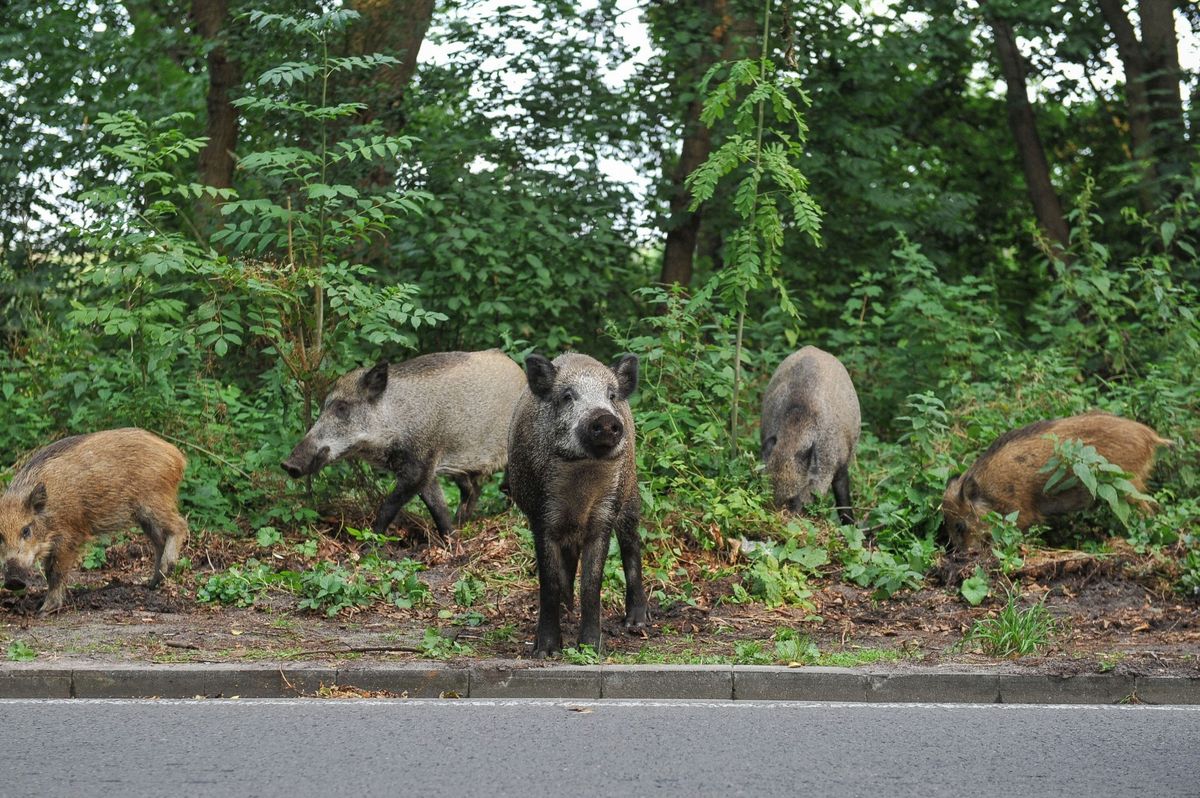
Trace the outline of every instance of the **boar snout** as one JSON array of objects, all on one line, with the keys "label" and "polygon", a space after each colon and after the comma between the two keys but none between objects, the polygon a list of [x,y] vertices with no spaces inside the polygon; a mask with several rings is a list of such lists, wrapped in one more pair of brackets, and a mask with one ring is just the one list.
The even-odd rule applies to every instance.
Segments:
[{"label": "boar snout", "polygon": [[588,452],[596,457],[603,457],[611,453],[621,442],[624,432],[624,428],[620,418],[608,410],[597,410],[590,414],[581,424],[580,436]]},{"label": "boar snout", "polygon": [[29,576],[17,563],[9,562],[4,569],[4,588],[10,590],[21,590],[26,588],[30,581]]},{"label": "boar snout", "polygon": [[297,478],[318,472],[327,462],[330,452],[330,447],[326,446],[313,453],[309,452],[301,443],[281,465],[282,469],[293,478]]}]

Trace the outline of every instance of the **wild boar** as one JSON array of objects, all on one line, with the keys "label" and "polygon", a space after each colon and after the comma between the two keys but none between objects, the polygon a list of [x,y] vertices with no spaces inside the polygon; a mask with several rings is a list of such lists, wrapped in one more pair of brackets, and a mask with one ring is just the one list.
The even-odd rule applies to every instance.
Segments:
[{"label": "wild boar", "polygon": [[[352,371],[339,378],[326,397],[318,419],[281,466],[293,478],[316,473],[329,463],[348,458],[364,460],[375,467],[396,474],[396,489],[380,505],[372,529],[382,535],[412,496],[419,493],[443,539],[471,516],[485,479],[506,464],[508,427],[518,397],[524,389],[525,378],[520,366],[496,348],[484,351],[432,353],[394,365],[384,362]],[[460,487],[461,499],[453,523],[437,476],[448,475]]]},{"label": "wild boar", "polygon": [[508,480],[513,500],[529,519],[535,544],[539,585],[539,612],[534,655],[541,658],[561,652],[560,605],[572,606],[576,570],[582,560],[580,579],[580,618],[579,643],[600,651],[601,580],[612,532],[616,531],[626,580],[625,627],[644,627],[649,619],[641,567],[641,544],[638,532],[640,508],[635,461],[635,425],[627,399],[638,387],[638,357],[624,354],[609,368],[585,354],[563,354],[552,361],[535,354],[526,359],[528,387],[518,402],[510,428]]},{"label": "wild boar", "polygon": [[825,495],[832,485],[840,524],[855,524],[851,500],[849,468],[855,454],[860,434],[861,419],[858,398],[848,372],[836,357],[814,346],[806,346],[786,358],[775,371],[764,394],[761,422],[761,455],[772,484],[776,507],[797,513],[817,495]]},{"label": "wild boar", "polygon": [[1147,425],[1103,412],[1091,412],[1082,415],[1039,421],[1001,435],[963,474],[952,476],[947,483],[942,503],[943,532],[955,550],[970,553],[982,548],[988,539],[989,528],[981,518],[990,510],[1003,516],[1018,511],[1017,524],[1022,531],[1050,516],[1085,510],[1092,502],[1092,497],[1082,483],[1062,492],[1046,494],[1043,489],[1051,474],[1039,472],[1053,455],[1054,441],[1045,437],[1052,434],[1060,441],[1076,439],[1095,447],[1099,454],[1133,475],[1130,482],[1141,492],[1152,469],[1156,447],[1170,444]]},{"label": "wild boar", "polygon": [[188,525],[178,510],[177,494],[186,466],[186,458],[176,447],[140,428],[121,428],[65,438],[36,451],[17,473],[0,500],[0,532],[6,588],[19,589],[29,584],[36,562],[42,562],[49,588],[40,608],[42,615],[57,611],[62,607],[68,576],[80,560],[84,543],[93,536],[119,531],[138,524],[155,547],[155,564],[148,586],[153,589],[170,573],[188,534]]}]

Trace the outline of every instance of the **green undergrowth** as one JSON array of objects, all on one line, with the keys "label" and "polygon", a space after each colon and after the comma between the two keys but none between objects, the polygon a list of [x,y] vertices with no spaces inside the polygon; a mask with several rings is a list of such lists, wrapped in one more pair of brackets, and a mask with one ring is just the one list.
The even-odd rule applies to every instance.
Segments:
[{"label": "green undergrowth", "polygon": [[1010,590],[1004,606],[995,614],[975,622],[963,641],[964,648],[975,648],[993,657],[1018,657],[1037,654],[1049,646],[1058,630],[1058,625],[1045,606],[1043,598],[1025,607],[1021,606],[1019,590]]}]

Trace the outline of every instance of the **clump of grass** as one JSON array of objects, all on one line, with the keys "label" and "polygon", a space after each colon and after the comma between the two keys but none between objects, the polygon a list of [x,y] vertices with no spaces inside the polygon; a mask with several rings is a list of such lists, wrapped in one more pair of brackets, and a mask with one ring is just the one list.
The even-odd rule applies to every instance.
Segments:
[{"label": "clump of grass", "polygon": [[964,644],[977,643],[985,653],[998,657],[1019,657],[1038,653],[1049,644],[1056,630],[1056,623],[1044,603],[1044,598],[1023,610],[1019,605],[1020,593],[1014,590],[1009,592],[1006,603],[997,616],[976,621],[964,640]]}]

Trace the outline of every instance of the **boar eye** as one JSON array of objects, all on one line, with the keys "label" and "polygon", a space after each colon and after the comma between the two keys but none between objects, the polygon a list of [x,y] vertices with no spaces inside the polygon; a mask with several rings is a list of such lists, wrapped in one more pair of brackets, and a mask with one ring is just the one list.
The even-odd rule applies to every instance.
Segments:
[{"label": "boar eye", "polygon": [[347,403],[340,400],[336,400],[329,405],[329,410],[334,416],[341,417],[345,415],[347,410]]},{"label": "boar eye", "polygon": [[32,534],[32,530],[30,525],[26,525],[21,531],[21,539],[29,539]]},{"label": "boar eye", "polygon": [[560,402],[565,404],[574,400],[575,396],[573,391],[569,389],[565,389],[560,396]]}]

